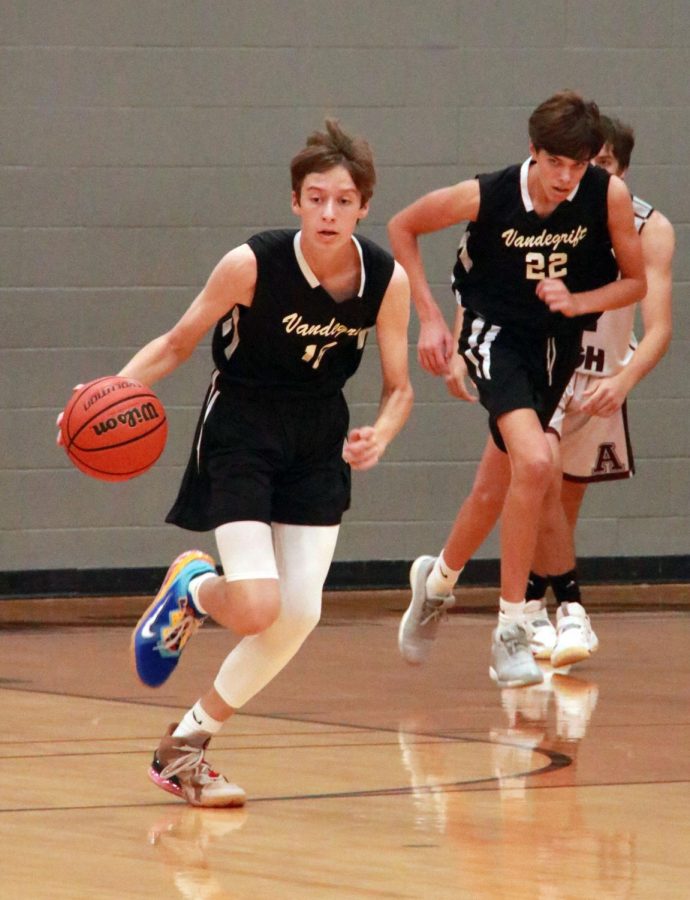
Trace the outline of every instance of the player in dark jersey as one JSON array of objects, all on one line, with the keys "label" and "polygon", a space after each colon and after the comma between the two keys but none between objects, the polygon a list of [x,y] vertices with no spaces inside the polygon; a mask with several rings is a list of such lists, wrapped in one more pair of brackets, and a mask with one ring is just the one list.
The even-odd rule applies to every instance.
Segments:
[{"label": "player in dark jersey", "polygon": [[[212,349],[216,370],[201,413],[184,482],[167,520],[192,530],[214,530],[224,575],[219,578],[213,558],[197,550],[185,552],[173,562],[157,596],[132,633],[132,654],[141,681],[156,687],[173,672],[186,642],[207,615],[243,638],[223,663],[212,686],[159,743],[149,775],[158,786],[199,806],[241,806],[245,792],[213,771],[203,757],[208,742],[235,710],[256,694],[288,663],[320,619],[322,588],[331,562],[342,515],[350,503],[350,469],[367,470],[376,464],[407,418],[413,401],[407,362],[409,283],[403,268],[372,241],[353,235],[358,222],[367,215],[375,180],[373,159],[367,141],[346,135],[335,120],[326,120],[326,132],[315,132],[292,161],[292,209],[302,222],[300,231],[263,231],[229,252],[216,266],[203,289],[171,331],[146,344],[119,373],[152,385],[185,362],[204,334],[215,324]],[[374,424],[349,430],[348,412],[341,388],[358,368],[368,331],[375,327],[382,370],[381,401]]]},{"label": "player in dark jersey", "polygon": [[[468,371],[489,414],[490,439],[479,467],[473,491],[462,506],[441,555],[416,559],[411,570],[412,601],[399,626],[399,647],[404,658],[415,665],[425,661],[443,610],[453,603],[452,590],[461,570],[490,532],[501,510],[490,501],[499,494],[502,500],[501,587],[498,625],[493,633],[490,674],[501,687],[541,682],[542,674],[531,654],[524,618],[525,590],[536,539],[540,510],[551,479],[552,455],[544,430],[577,363],[582,329],[600,311],[627,305],[643,295],[645,282],[629,193],[621,181],[589,165],[604,141],[597,106],[566,90],[544,101],[529,118],[530,157],[525,163],[430,193],[397,214],[388,225],[393,252],[408,272],[421,325],[418,355],[423,368],[445,377],[452,394],[471,400],[464,378]],[[467,220],[470,224],[459,251],[453,279],[458,301],[455,331],[459,352],[427,282],[417,237]],[[617,280],[612,248],[623,276]]]},{"label": "player in dark jersey", "polygon": [[[626,411],[626,398],[632,388],[655,367],[667,351],[672,336],[672,265],[675,243],[674,229],[666,217],[639,197],[632,196],[635,224],[640,235],[647,282],[647,293],[640,303],[644,334],[638,345],[633,329],[636,308],[632,305],[603,313],[593,330],[584,330],[579,364],[548,427],[554,438],[557,487],[547,493],[533,568],[529,578],[526,600],[542,623],[534,651],[548,657],[556,668],[586,659],[599,645],[582,602],[576,566],[574,534],[581,505],[589,483],[628,478],[635,474]],[[594,162],[612,175],[625,178],[634,146],[634,129],[616,119],[602,115],[605,142]],[[550,582],[558,605],[556,630],[546,615],[545,593]]]}]

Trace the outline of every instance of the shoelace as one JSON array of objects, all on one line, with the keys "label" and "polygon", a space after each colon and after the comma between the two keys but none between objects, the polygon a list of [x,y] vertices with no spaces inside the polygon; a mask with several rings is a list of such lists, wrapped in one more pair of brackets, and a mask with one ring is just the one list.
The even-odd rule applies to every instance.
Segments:
[{"label": "shoelace", "polygon": [[181,756],[174,759],[162,769],[161,776],[168,779],[178,775],[189,775],[198,784],[207,784],[221,777],[209,765],[204,758],[204,750],[190,747],[189,745],[176,748],[183,752]]},{"label": "shoelace", "polygon": [[420,627],[435,621],[440,621],[446,615],[446,606],[443,598],[427,598],[423,603],[420,619]]},{"label": "shoelace", "polygon": [[181,650],[192,635],[203,623],[203,620],[195,618],[191,613],[186,613],[179,623],[166,635],[161,637],[158,643],[158,647],[170,651]]}]

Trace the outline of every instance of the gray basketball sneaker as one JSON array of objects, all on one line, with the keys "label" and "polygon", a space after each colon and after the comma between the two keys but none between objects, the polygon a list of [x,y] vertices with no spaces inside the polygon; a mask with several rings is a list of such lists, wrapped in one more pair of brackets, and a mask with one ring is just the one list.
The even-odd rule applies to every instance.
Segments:
[{"label": "gray basketball sneaker", "polygon": [[518,623],[503,624],[499,623],[492,636],[490,676],[500,687],[516,687],[541,683],[544,675],[533,657],[528,637],[524,627]]},{"label": "gray basketball sneaker", "polygon": [[453,594],[428,597],[426,591],[426,581],[435,561],[435,557],[421,556],[413,562],[410,572],[410,583],[412,590],[412,599],[400,622],[398,637],[399,650],[404,660],[411,665],[421,665],[427,661],[441,621],[447,610],[455,603]]}]

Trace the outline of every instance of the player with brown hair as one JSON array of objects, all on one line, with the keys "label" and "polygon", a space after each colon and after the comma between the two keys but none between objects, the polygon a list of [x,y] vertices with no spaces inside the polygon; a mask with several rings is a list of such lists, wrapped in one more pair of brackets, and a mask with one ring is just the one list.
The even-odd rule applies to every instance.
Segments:
[{"label": "player with brown hair", "polygon": [[[621,180],[589,164],[604,143],[598,108],[573,91],[561,91],[538,106],[529,119],[530,157],[523,163],[429,193],[395,215],[388,225],[393,253],[408,272],[421,325],[418,353],[423,368],[446,377],[452,393],[469,398],[463,379],[468,372],[488,413],[491,438],[479,467],[475,487],[460,511],[439,557],[422,556],[414,562],[411,572],[412,600],[400,623],[399,644],[403,658],[415,665],[425,660],[443,610],[453,602],[452,589],[463,567],[489,533],[502,509],[501,546],[501,585],[498,624],[493,633],[490,674],[501,687],[539,683],[543,677],[531,653],[525,622],[525,589],[536,542],[540,511],[551,480],[552,452],[544,431],[576,366],[583,328],[595,321],[598,312],[631,304],[645,292],[645,278],[629,193]],[[453,280],[458,306],[453,338],[428,284],[418,243],[419,236],[464,222],[470,221],[458,251]],[[482,502],[481,482],[487,482],[489,503]],[[459,354],[453,351],[454,338],[459,338]]]},{"label": "player with brown hair", "polygon": [[[634,333],[635,305],[604,312],[592,329],[584,330],[579,364],[549,425],[556,467],[556,485],[544,506],[536,551],[526,595],[530,612],[541,624],[538,641],[532,650],[551,660],[556,667],[582,661],[598,648],[598,641],[582,601],[576,565],[574,533],[585,492],[590,483],[631,478],[635,470],[628,423],[626,399],[630,391],[657,365],[667,351],[672,335],[672,266],[675,244],[674,228],[665,216],[641,198],[632,196],[636,228],[640,235],[648,291],[639,304],[644,332],[639,344]],[[601,116],[605,142],[593,162],[611,174],[625,179],[636,139],[632,127],[615,118]],[[558,606],[556,630],[547,618],[545,594],[550,583]]]},{"label": "player with brown hair", "polygon": [[[243,706],[287,664],[320,619],[323,586],[334,553],[341,517],[350,504],[350,469],[367,470],[377,464],[409,415],[412,399],[407,360],[409,285],[404,269],[372,241],[353,233],[367,213],[375,182],[374,160],[367,141],[349,136],[335,120],[326,120],[326,130],[314,133],[292,161],[292,211],[300,220],[301,230],[274,230],[255,234],[223,257],[192,304],[171,330],[145,345],[119,373],[151,386],[185,362],[206,332],[214,326],[212,348],[215,370],[202,408],[182,486],[167,521],[189,530],[214,531],[223,573],[219,577],[214,559],[196,549],[181,554],[172,564],[157,595],[133,631],[132,651],[137,673],[145,685],[159,686],[171,675],[189,638],[208,615],[242,638],[222,664],[214,682],[160,742],[149,774],[156,784],[198,806],[227,806],[244,804],[245,792],[211,769],[204,756],[205,747],[235,710]],[[368,332],[375,327],[383,377],[380,404],[374,424],[349,430],[349,412],[341,389],[360,364]]]}]

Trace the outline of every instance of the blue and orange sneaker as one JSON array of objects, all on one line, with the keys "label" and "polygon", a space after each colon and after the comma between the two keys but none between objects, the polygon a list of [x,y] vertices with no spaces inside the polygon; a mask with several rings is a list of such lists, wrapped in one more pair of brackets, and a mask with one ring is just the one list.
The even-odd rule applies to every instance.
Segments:
[{"label": "blue and orange sneaker", "polygon": [[134,630],[131,641],[131,653],[136,672],[141,681],[148,686],[157,687],[164,683],[172,673],[188,640],[207,618],[194,607],[188,592],[189,583],[195,577],[204,573],[216,574],[215,562],[209,555],[198,550],[190,550],[179,555],[172,563],[154,600],[141,617]]}]

